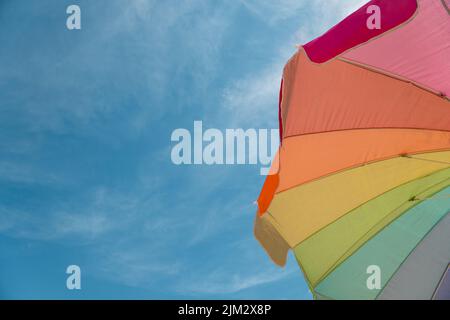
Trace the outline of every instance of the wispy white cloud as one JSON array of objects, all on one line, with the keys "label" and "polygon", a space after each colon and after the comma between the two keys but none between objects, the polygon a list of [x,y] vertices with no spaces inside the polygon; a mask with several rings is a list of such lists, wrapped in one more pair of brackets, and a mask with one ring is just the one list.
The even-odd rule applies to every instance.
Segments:
[{"label": "wispy white cloud", "polygon": [[269,23],[281,19],[287,19],[300,14],[307,17],[307,24],[299,20],[299,28],[296,33],[287,38],[291,41],[280,48],[278,56],[274,57],[274,62],[257,73],[247,74],[224,89],[223,94],[223,103],[225,108],[232,116],[230,120],[230,126],[243,125],[262,126],[277,122],[272,120],[277,118],[278,110],[277,106],[280,82],[284,65],[290,56],[296,51],[295,46],[303,44],[311,40],[327,30],[337,23],[347,15],[351,13],[368,1],[364,0],[352,0],[343,2],[338,0],[325,1],[321,0],[310,0],[306,1],[290,0],[278,1],[240,0],[250,11],[259,16]]},{"label": "wispy white cloud", "polygon": [[295,273],[295,269],[287,269],[271,270],[271,269],[257,273],[251,272],[245,273],[243,270],[238,273],[234,273],[227,269],[222,268],[213,271],[209,273],[203,278],[200,280],[194,281],[189,284],[183,283],[184,290],[194,293],[223,294],[231,294],[262,285],[279,281],[287,278]]},{"label": "wispy white cloud", "polygon": [[[105,142],[116,143],[126,138],[139,136],[169,112],[179,113],[189,103],[172,103],[169,107],[165,98],[168,93],[179,101],[188,102],[206,94],[210,83],[217,73],[218,57],[230,24],[233,10],[236,5],[228,1],[219,5],[204,1],[183,0],[175,2],[132,0],[125,3],[121,1],[111,2],[99,18],[90,20],[89,41],[82,41],[74,36],[70,46],[58,47],[52,55],[43,54],[45,43],[25,57],[22,62],[23,68],[12,67],[6,62],[0,73],[2,91],[0,95],[4,104],[15,117],[14,121],[34,133],[52,133],[94,137]],[[117,129],[110,134],[106,134],[108,127],[119,114],[126,129],[117,134]],[[183,74],[189,74],[191,90],[187,91],[181,84]],[[114,93],[117,99],[110,99]],[[69,40],[72,34],[66,34]]]},{"label": "wispy white cloud", "polygon": [[[273,24],[279,21],[301,16],[304,12],[308,12],[308,24],[318,31],[329,27],[364,4],[369,0],[348,0],[344,1],[338,0],[280,0],[276,1],[266,0],[240,0],[241,3],[251,12],[269,24]],[[313,21],[309,21],[310,17]]]},{"label": "wispy white cloud", "polygon": [[277,98],[281,81],[283,64],[277,63],[264,70],[255,75],[248,75],[242,79],[238,80],[229,87],[225,88],[223,95],[223,100],[224,108],[231,116],[229,127],[251,126],[252,127],[259,126],[263,127],[273,120],[277,118],[278,109],[277,108]]},{"label": "wispy white cloud", "polygon": [[44,185],[53,184],[61,184],[64,180],[56,175],[52,173],[47,173],[31,165],[27,164],[22,164],[17,162],[5,161],[0,161],[0,181],[4,180],[3,181],[15,183],[30,184]]},{"label": "wispy white cloud", "polygon": [[276,1],[270,0],[240,0],[241,3],[254,14],[263,20],[272,24],[282,20],[290,18],[298,14],[300,10],[305,8],[309,1],[301,0],[280,0]]},{"label": "wispy white cloud", "polygon": [[31,210],[19,210],[10,208],[4,206],[0,207],[0,223],[3,227],[0,228],[0,232],[13,237],[44,241],[52,240],[55,241],[61,240],[63,241],[69,238],[75,238],[78,242],[82,243],[98,241],[100,237],[106,236],[110,232],[126,229],[133,220],[137,218],[134,213],[137,201],[134,197],[110,192],[102,188],[97,188],[87,198],[86,202],[81,204],[69,203],[63,203],[48,209],[50,212],[34,212]]},{"label": "wispy white cloud", "polygon": [[[244,292],[247,290],[254,290],[261,286],[287,280],[292,277],[294,283],[301,280],[298,269],[292,259],[286,268],[279,268],[266,259],[265,255],[262,251],[258,250],[258,244],[250,240],[251,235],[221,246],[221,251],[217,253],[217,256],[226,256],[230,258],[218,261],[216,255],[211,255],[211,259],[210,263],[200,263],[197,267],[203,271],[200,274],[196,273],[186,273],[184,278],[176,285],[177,290],[193,295],[205,296],[205,294],[220,295],[232,294],[233,297],[238,297],[238,293]],[[277,297],[279,298],[283,297],[281,293]]]},{"label": "wispy white cloud", "polygon": [[139,245],[133,248],[122,249],[115,247],[106,251],[103,248],[96,253],[103,259],[97,263],[94,268],[98,269],[101,276],[128,286],[143,288],[152,287],[155,282],[162,276],[169,277],[177,276],[182,270],[181,262],[175,261],[165,261],[159,256],[154,247],[150,244],[145,247]]}]

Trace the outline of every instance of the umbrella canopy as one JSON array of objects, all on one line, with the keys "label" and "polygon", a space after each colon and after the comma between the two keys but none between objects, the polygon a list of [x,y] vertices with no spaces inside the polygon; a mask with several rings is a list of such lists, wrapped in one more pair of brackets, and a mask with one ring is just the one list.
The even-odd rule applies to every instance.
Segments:
[{"label": "umbrella canopy", "polygon": [[[436,293],[437,287],[448,288],[444,275],[450,261],[450,100],[450,0],[373,0],[345,19],[322,36],[300,47],[284,68],[279,109],[281,145],[271,172],[267,178],[258,200],[258,212],[255,223],[255,235],[275,263],[284,266],[289,249],[293,251],[315,298],[332,299],[428,299],[446,295]],[[374,7],[378,8],[381,20],[379,28],[369,28],[367,22]],[[380,278],[373,286],[369,285],[373,275]],[[374,266],[380,275],[371,274]]]}]

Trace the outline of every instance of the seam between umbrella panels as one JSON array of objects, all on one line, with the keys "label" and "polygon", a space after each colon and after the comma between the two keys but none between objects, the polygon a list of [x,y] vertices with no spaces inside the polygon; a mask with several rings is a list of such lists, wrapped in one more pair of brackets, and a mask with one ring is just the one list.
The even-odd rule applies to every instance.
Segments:
[{"label": "seam between umbrella panels", "polygon": [[[309,180],[288,188],[278,191],[274,192],[274,197],[279,194],[295,189],[309,183],[322,180],[330,177],[334,175],[346,172],[351,170],[360,168],[369,165],[388,160],[391,160],[399,158],[403,158],[415,160],[420,160],[424,161],[425,160],[413,157],[408,157],[401,154],[390,156],[372,160],[372,161],[362,163],[334,171],[322,176]],[[412,153],[408,153],[407,155],[415,156],[416,155],[422,155],[432,153],[444,153],[450,151],[450,148],[446,148],[442,149],[430,150],[424,152],[420,151]],[[279,154],[279,173],[281,170],[281,151]]]},{"label": "seam between umbrella panels", "polygon": [[[376,300],[380,296],[385,289],[388,284],[391,280],[397,273],[399,270],[413,253],[416,249],[431,232],[450,214],[450,211],[449,211],[443,215],[433,226],[418,242],[406,257],[395,270],[386,282],[382,289],[380,289],[380,291],[375,298]],[[435,290],[436,291],[438,286],[439,286],[439,282]],[[432,296],[431,299],[434,295],[434,292]]]},{"label": "seam between umbrella panels", "polygon": [[[441,278],[440,278],[438,283],[435,289],[431,298],[434,300],[435,299],[439,289],[440,289],[441,284],[442,285],[447,272],[450,272],[450,263],[445,270],[443,274]],[[450,214],[450,212],[446,214]]]},{"label": "seam between umbrella panels", "polygon": [[293,248],[286,240],[288,238],[283,232],[281,229],[281,225],[276,218],[268,209],[265,214],[267,214],[274,223],[272,223],[273,226],[279,234],[283,239],[287,245],[290,249],[294,249]]},{"label": "seam between umbrella panels", "polygon": [[449,101],[450,101],[450,97],[447,96],[443,93],[426,86],[416,81],[410,80],[406,78],[387,71],[376,67],[371,65],[366,64],[344,57],[340,57],[339,60],[345,63],[379,74],[390,78],[396,80],[412,85],[419,89],[427,92]]},{"label": "seam between umbrella panels", "polygon": [[313,287],[312,283],[309,278],[304,268],[302,263],[301,262],[297,257],[294,253],[294,255],[296,260],[306,281],[310,291],[313,296],[314,300],[316,300],[315,288]]},{"label": "seam between umbrella panels", "polygon": [[[373,235],[370,239],[354,250],[352,254],[350,254],[348,258],[344,260],[339,263],[336,263],[326,271],[322,277],[317,281],[317,286],[322,282],[344,262],[349,258],[355,254],[360,248],[384,230],[395,220],[396,220],[426,200],[422,200],[414,204],[409,208],[402,213],[390,223],[386,225]],[[421,195],[436,186],[446,181],[450,181],[450,179],[447,178],[433,185],[421,192]],[[362,239],[378,226],[380,223],[378,222],[364,234],[358,239],[358,241]],[[409,200],[404,202],[393,210],[390,211],[382,220],[409,202]],[[353,246],[351,247],[340,256],[338,260],[342,259],[345,255],[352,251]],[[433,194],[435,194],[443,190],[449,186],[445,186],[438,190]]]},{"label": "seam between umbrella panels", "polygon": [[439,164],[448,165],[450,165],[450,162],[437,160],[428,159],[424,158],[420,158],[413,155],[409,156],[409,155],[404,156],[404,157],[427,162],[431,162]]},{"label": "seam between umbrella panels", "polygon": [[419,200],[434,200],[445,199],[449,198],[450,200],[450,194],[446,194],[441,196],[432,195],[428,197],[422,198],[417,198],[413,199],[416,201]]},{"label": "seam between umbrella panels", "polygon": [[[450,129],[448,130],[437,129],[429,128],[405,127],[369,127],[361,128],[356,127],[352,128],[336,129],[325,131],[320,131],[304,133],[294,134],[286,136],[283,137],[283,140],[296,137],[306,136],[310,136],[314,135],[331,133],[351,131],[380,130],[400,130],[423,131],[437,132],[446,133],[450,133]],[[450,103],[449,106],[450,108]]]}]

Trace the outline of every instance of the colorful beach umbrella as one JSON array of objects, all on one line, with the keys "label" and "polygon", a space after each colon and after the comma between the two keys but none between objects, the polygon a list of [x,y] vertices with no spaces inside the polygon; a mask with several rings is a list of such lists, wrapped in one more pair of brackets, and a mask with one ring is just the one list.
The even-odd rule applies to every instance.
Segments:
[{"label": "colorful beach umbrella", "polygon": [[284,68],[279,111],[281,146],[258,199],[258,212],[255,223],[255,235],[274,262],[281,266],[285,265],[288,251],[292,250],[316,299],[428,299],[448,297],[450,251],[450,0],[373,0],[349,16],[320,37],[300,47]]}]

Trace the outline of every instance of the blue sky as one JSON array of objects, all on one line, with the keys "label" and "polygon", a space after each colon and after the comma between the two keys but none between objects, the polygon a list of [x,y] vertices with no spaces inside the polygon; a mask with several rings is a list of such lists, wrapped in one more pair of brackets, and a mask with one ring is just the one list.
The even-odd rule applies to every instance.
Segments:
[{"label": "blue sky", "polygon": [[[295,46],[316,37],[366,1],[347,1],[297,0],[220,0],[49,1],[1,0],[0,8],[0,298],[73,298],[258,299],[309,299],[310,295],[293,256],[284,270],[273,265],[253,236],[254,203],[264,180],[259,174],[259,166],[175,166],[170,159],[172,131],[178,128],[192,129],[194,120],[202,120],[205,128],[277,128],[277,97],[283,64],[296,50]],[[78,264],[82,271],[82,291],[66,290],[66,266]],[[66,7],[71,4],[80,5],[82,14],[82,30],[69,31],[66,27]]]}]

